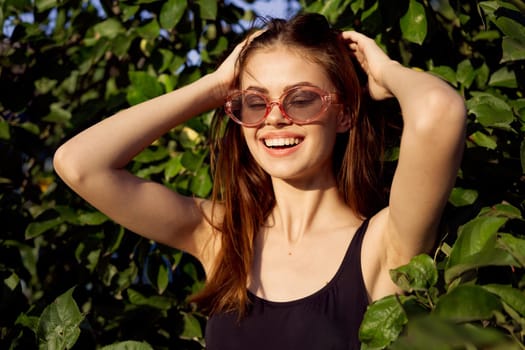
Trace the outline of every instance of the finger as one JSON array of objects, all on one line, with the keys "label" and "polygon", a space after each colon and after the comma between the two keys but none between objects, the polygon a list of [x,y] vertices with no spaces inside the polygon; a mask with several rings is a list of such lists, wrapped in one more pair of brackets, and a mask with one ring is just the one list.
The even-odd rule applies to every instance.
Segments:
[{"label": "finger", "polygon": [[344,40],[352,42],[357,44],[361,41],[367,38],[365,35],[355,31],[346,31],[342,32],[342,37]]}]

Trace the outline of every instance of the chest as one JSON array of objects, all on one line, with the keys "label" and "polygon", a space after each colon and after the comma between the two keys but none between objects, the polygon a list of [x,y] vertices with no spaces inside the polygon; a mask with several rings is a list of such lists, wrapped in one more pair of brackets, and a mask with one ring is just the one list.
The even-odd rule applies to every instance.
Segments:
[{"label": "chest", "polygon": [[337,274],[343,262],[353,235],[353,231],[346,231],[342,230],[317,236],[304,237],[293,245],[276,233],[272,237],[272,231],[263,239],[257,240],[253,265],[250,278],[249,288],[252,293],[263,299],[282,302],[300,299],[313,294],[328,284]]}]

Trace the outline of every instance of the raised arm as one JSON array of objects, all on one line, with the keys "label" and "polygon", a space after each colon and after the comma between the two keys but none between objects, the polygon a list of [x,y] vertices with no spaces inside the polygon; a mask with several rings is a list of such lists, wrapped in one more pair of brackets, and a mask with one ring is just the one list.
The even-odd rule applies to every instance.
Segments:
[{"label": "raised arm", "polygon": [[196,256],[206,266],[214,252],[204,251],[211,231],[209,226],[202,214],[201,206],[209,212],[210,205],[204,201],[182,196],[160,184],[138,178],[123,168],[140,152],[163,134],[192,117],[221,105],[228,90],[233,74],[234,63],[241,46],[239,45],[218,70],[187,86],[132,107],[116,114],[87,129],[64,144],[57,151],[54,158],[54,169],[70,187],[88,202],[117,222],[135,232],[148,238],[186,251]]},{"label": "raised arm", "polygon": [[430,74],[407,68],[388,58],[372,39],[355,32],[346,32],[342,35],[348,40],[358,60],[368,75],[370,95],[377,100],[393,96],[399,101],[404,123],[401,141],[398,165],[394,175],[388,207],[378,215],[378,225],[380,229],[376,241],[383,255],[384,271],[405,263],[413,256],[426,251],[432,247],[441,215],[456,177],[463,150],[466,118],[463,99],[442,80]]}]

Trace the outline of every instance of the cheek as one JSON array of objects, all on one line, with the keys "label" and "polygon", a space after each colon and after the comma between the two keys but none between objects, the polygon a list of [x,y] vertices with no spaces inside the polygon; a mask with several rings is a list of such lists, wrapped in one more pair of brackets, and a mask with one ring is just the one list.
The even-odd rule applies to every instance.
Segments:
[{"label": "cheek", "polygon": [[254,154],[253,149],[258,141],[257,142],[256,136],[255,129],[249,128],[245,128],[243,127],[242,131],[241,131],[243,139],[251,153]]}]

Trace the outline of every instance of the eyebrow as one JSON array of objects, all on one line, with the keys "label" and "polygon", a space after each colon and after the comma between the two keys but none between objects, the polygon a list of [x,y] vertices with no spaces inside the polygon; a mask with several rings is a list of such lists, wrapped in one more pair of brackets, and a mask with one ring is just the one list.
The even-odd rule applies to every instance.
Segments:
[{"label": "eyebrow", "polygon": [[[304,82],[300,82],[295,84],[285,86],[284,91],[287,91],[291,89],[296,87],[305,86],[318,87],[318,86],[309,82],[305,81]],[[268,92],[268,90],[266,88],[257,86],[250,86],[245,89],[246,90],[253,90],[258,92],[267,94]]]}]

